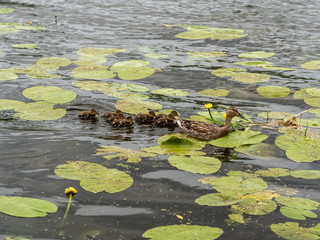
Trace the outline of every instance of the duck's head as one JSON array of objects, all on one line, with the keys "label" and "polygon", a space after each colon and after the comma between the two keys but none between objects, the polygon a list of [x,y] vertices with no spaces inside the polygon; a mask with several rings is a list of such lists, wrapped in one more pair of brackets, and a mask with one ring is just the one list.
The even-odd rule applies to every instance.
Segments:
[{"label": "duck's head", "polygon": [[133,122],[133,118],[131,116],[127,116],[126,118],[126,122],[131,122],[129,123]]},{"label": "duck's head", "polygon": [[154,111],[149,111],[149,113],[147,113],[151,116],[154,116],[155,118],[156,114]]},{"label": "duck's head", "polygon": [[120,119],[125,119],[125,116],[121,113],[119,114],[118,114],[117,118]]},{"label": "duck's head", "polygon": [[170,112],[172,113],[168,114],[170,115],[170,114],[174,117],[179,116],[178,112],[174,110]]},{"label": "duck's head", "polygon": [[232,106],[229,108],[228,109],[226,113],[227,117],[228,118],[232,118],[236,116],[243,119],[247,120],[238,110],[236,107]]},{"label": "duck's head", "polygon": [[90,111],[90,113],[94,114],[98,114],[97,110],[94,108],[92,108],[88,111]]},{"label": "duck's head", "polygon": [[117,110],[114,112],[118,115],[122,113],[122,111],[117,109]]}]

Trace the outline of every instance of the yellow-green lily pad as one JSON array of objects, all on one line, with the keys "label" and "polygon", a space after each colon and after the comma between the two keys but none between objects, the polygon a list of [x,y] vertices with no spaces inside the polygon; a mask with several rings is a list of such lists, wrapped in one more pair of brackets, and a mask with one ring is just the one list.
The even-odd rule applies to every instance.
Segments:
[{"label": "yellow-green lily pad", "polygon": [[22,30],[28,30],[32,31],[43,30],[44,28],[45,27],[38,26],[22,25],[16,25],[15,28]]},{"label": "yellow-green lily pad", "polygon": [[26,103],[20,101],[5,99],[0,99],[0,110],[8,110],[12,109],[16,111],[19,111],[21,109],[25,109],[26,107]]},{"label": "yellow-green lily pad", "polygon": [[120,67],[122,68],[118,70],[118,77],[124,80],[136,80],[146,78],[151,76],[155,71],[155,69],[151,67]]},{"label": "yellow-green lily pad", "polygon": [[305,103],[313,107],[320,107],[320,97],[306,97],[304,100]]},{"label": "yellow-green lily pad", "polygon": [[116,72],[120,71],[123,68],[131,68],[129,67],[135,68],[144,67],[150,64],[150,62],[145,60],[127,60],[129,61],[124,61],[115,63],[110,69],[111,71]]},{"label": "yellow-green lily pad", "polygon": [[145,100],[150,98],[149,96],[144,94],[133,92],[124,92],[114,91],[110,90],[112,91],[105,91],[104,94],[118,98],[122,99],[131,100]]},{"label": "yellow-green lily pad", "polygon": [[234,68],[218,68],[220,69],[213,70],[211,73],[216,76],[219,77],[231,77],[234,73],[235,72],[244,72],[248,71],[246,69]]},{"label": "yellow-green lily pad", "polygon": [[46,58],[42,58],[37,61],[37,65],[41,65],[48,66],[46,65],[63,66],[67,66],[72,63],[72,61],[68,59],[60,57],[44,57]]},{"label": "yellow-green lily pad", "polygon": [[273,67],[274,65],[274,63],[273,62],[265,61],[243,61],[239,62],[235,62],[234,64],[245,66],[258,67]]},{"label": "yellow-green lily pad", "polygon": [[296,170],[294,171],[290,171],[290,175],[293,177],[297,178],[310,179],[319,179],[320,177],[320,170]]},{"label": "yellow-green lily pad", "polygon": [[228,55],[224,52],[217,51],[219,52],[188,52],[188,56],[189,55],[194,58],[204,58],[221,57],[226,56]]},{"label": "yellow-green lily pad", "polygon": [[311,231],[316,228],[310,228],[300,227],[298,222],[286,222],[284,223],[272,224],[270,227],[272,231],[282,238],[290,240],[315,240],[320,238],[319,236],[320,234],[319,230],[317,228],[317,231]]},{"label": "yellow-green lily pad", "polygon": [[99,164],[82,161],[77,161],[73,162],[68,162],[62,165],[58,165],[55,170],[55,174],[63,178],[74,180],[80,180],[80,186],[87,191],[95,193],[103,192],[104,191],[110,193],[115,193],[123,191],[130,187],[133,183],[131,176],[124,172],[116,169],[110,169],[106,168]]},{"label": "yellow-green lily pad", "polygon": [[273,57],[271,56],[275,55],[275,53],[262,51],[255,51],[253,52],[242,53],[237,56],[241,58],[246,58],[259,59]]},{"label": "yellow-green lily pad", "polygon": [[77,51],[78,54],[81,55],[97,56],[101,56],[113,54],[119,52],[123,52],[127,50],[123,49],[115,48],[111,48],[93,47],[89,47],[87,48],[83,48]]},{"label": "yellow-green lily pad", "polygon": [[15,9],[11,8],[0,8],[0,14],[6,14],[11,13],[15,11]]},{"label": "yellow-green lily pad", "polygon": [[17,217],[31,218],[38,217],[44,217],[49,213],[55,213],[58,209],[56,205],[48,201],[34,198],[22,197],[14,196],[10,197],[4,196],[0,196],[0,212],[2,212],[5,214]]},{"label": "yellow-green lily pad", "polygon": [[265,143],[256,143],[258,144],[253,144],[249,145],[239,146],[235,148],[235,151],[240,152],[244,154],[248,155],[252,157],[267,160],[271,160],[274,158],[279,156],[279,149],[273,145]]},{"label": "yellow-green lily pad", "polygon": [[171,165],[178,168],[178,169],[190,172],[204,174],[209,174],[217,172],[220,168],[221,167],[221,163],[219,159],[213,157],[197,156],[194,155],[189,157],[183,156],[170,156],[168,160]]},{"label": "yellow-green lily pad", "polygon": [[258,174],[259,176],[266,177],[278,177],[289,176],[291,174],[289,170],[288,169],[280,168],[269,168],[266,170],[259,170],[254,173]]},{"label": "yellow-green lily pad", "polygon": [[288,96],[290,94],[290,90],[288,87],[278,86],[260,86],[262,87],[258,87],[257,90],[258,94],[264,97],[273,98],[280,98]]},{"label": "yellow-green lily pad", "polygon": [[58,108],[59,109],[47,108],[37,108],[33,109],[30,109],[21,111],[15,114],[14,117],[18,117],[25,120],[39,121],[50,120],[56,120],[62,118],[66,113],[66,111],[67,110]]},{"label": "yellow-green lily pad", "polygon": [[0,81],[5,81],[14,80],[18,78],[18,75],[11,71],[7,69],[0,69]]},{"label": "yellow-green lily pad", "polygon": [[146,59],[147,58],[156,59],[164,59],[169,58],[169,56],[164,54],[154,53],[147,53],[149,54],[145,54]]},{"label": "yellow-green lily pad", "polygon": [[82,66],[99,65],[104,63],[108,61],[107,60],[105,57],[101,56],[97,56],[93,55],[94,56],[88,55],[82,55],[84,56],[80,56],[79,60],[77,60],[73,61],[74,64]]},{"label": "yellow-green lily pad", "polygon": [[261,112],[263,113],[259,113],[258,116],[262,118],[277,119],[283,119],[290,118],[294,116],[294,114],[292,114],[285,112]]},{"label": "yellow-green lily pad", "polygon": [[37,48],[38,44],[15,44],[11,45],[12,47],[17,48]]},{"label": "yellow-green lily pad", "polygon": [[231,78],[236,81],[247,83],[255,83],[268,81],[270,78],[270,76],[266,74],[257,73],[243,72],[236,72],[232,74],[231,73]]},{"label": "yellow-green lily pad", "polygon": [[162,109],[162,105],[158,103],[149,101],[143,101],[139,100],[135,101],[127,100],[118,100],[115,105],[117,109],[121,110],[123,112],[129,113],[131,114],[146,113],[151,109],[153,110]]},{"label": "yellow-green lily pad", "polygon": [[229,90],[223,89],[207,89],[205,90],[199,91],[198,94],[210,97],[223,97],[228,95],[229,94]]},{"label": "yellow-green lily pad", "polygon": [[[98,154],[103,154],[105,159],[110,160],[114,158],[119,158],[119,160],[122,160],[127,159],[126,163],[136,163],[140,162],[142,157],[156,157],[156,154],[132,150],[130,149],[123,148],[116,146],[101,146],[101,148],[98,148],[97,151]],[[107,154],[109,155],[104,155]]]},{"label": "yellow-green lily pad", "polygon": [[277,208],[277,204],[273,201],[269,199],[263,199],[257,200],[253,198],[244,198],[237,204],[238,210],[242,211],[247,214],[252,215],[264,215],[268,214],[272,212]]},{"label": "yellow-green lily pad", "polygon": [[216,239],[222,235],[223,231],[221,228],[205,226],[195,225],[190,225],[183,224],[179,225],[172,225],[162,226],[150,229],[145,232],[141,237],[146,238],[153,240],[165,240],[169,239],[176,240],[196,240],[194,239],[203,240],[211,240]]},{"label": "yellow-green lily pad", "polygon": [[153,94],[158,94],[170,96],[187,96],[191,94],[189,92],[178,89],[168,88],[163,88],[161,89],[157,89],[152,91]]},{"label": "yellow-green lily pad", "polygon": [[196,199],[195,202],[200,205],[213,206],[225,206],[232,205],[237,203],[242,200],[241,199],[237,197],[236,197],[232,194],[229,195],[220,193],[209,193],[211,194],[204,195]]},{"label": "yellow-green lily pad", "polygon": [[14,28],[6,28],[2,27],[4,28],[0,28],[0,35],[3,34],[7,34],[19,32],[21,30]]},{"label": "yellow-green lily pad", "polygon": [[320,68],[320,61],[311,61],[301,64],[301,67],[309,70],[319,70]]}]

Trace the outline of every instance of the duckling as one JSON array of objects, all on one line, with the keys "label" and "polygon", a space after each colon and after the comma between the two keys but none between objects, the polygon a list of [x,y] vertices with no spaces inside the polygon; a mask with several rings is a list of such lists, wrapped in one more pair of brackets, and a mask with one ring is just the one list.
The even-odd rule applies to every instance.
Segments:
[{"label": "duckling", "polygon": [[98,113],[96,109],[92,108],[88,111],[84,111],[78,115],[79,118],[83,120],[96,120],[98,117]]},{"label": "duckling", "polygon": [[[156,119],[163,118],[167,118],[168,116],[168,114],[160,113],[156,115]],[[174,115],[173,116],[173,117],[178,116],[179,116],[178,112],[174,110],[173,111],[172,110],[170,114]]]},{"label": "duckling", "polygon": [[110,124],[114,127],[128,127],[134,124],[133,120],[131,116],[128,116],[124,119],[116,119]]},{"label": "duckling", "polygon": [[149,124],[154,122],[156,118],[156,115],[154,111],[149,111],[149,113],[148,114],[140,113],[136,115],[135,120],[137,122],[143,124]]},{"label": "duckling", "polygon": [[122,111],[117,109],[118,110],[116,110],[113,112],[108,112],[102,115],[101,117],[106,118],[106,119],[112,116],[116,116],[122,113]]},{"label": "duckling", "polygon": [[125,119],[125,117],[121,112],[120,114],[111,116],[105,119],[107,121],[105,122],[112,123],[114,120],[119,119]]},{"label": "duckling", "polygon": [[222,137],[226,135],[230,132],[231,128],[231,124],[232,118],[236,116],[247,120],[237,109],[238,108],[231,106],[226,112],[226,120],[224,126],[220,127],[214,124],[205,122],[189,120],[187,120],[179,118],[176,120],[179,126],[183,132],[192,137],[207,141],[215,139]]},{"label": "duckling", "polygon": [[166,116],[168,117],[162,117],[155,120],[155,125],[158,127],[168,127],[176,125],[176,121],[173,114],[171,113]]}]

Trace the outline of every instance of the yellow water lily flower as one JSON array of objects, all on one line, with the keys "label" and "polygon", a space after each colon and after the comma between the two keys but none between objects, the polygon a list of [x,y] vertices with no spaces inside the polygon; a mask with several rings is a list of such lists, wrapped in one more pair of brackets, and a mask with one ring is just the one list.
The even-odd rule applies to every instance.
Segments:
[{"label": "yellow water lily flower", "polygon": [[210,103],[206,104],[205,103],[205,108],[208,109],[212,108],[214,106]]},{"label": "yellow water lily flower", "polygon": [[72,197],[77,194],[77,190],[75,188],[71,187],[65,189],[65,193],[68,198],[70,197],[71,194],[72,196]]},{"label": "yellow water lily flower", "polygon": [[223,116],[225,119],[227,115],[226,114],[225,112],[223,115]]}]

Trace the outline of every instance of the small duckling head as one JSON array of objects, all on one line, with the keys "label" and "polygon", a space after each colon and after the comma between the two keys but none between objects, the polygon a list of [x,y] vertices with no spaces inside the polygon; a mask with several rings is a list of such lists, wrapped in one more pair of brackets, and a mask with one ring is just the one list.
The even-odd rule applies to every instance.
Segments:
[{"label": "small duckling head", "polygon": [[125,120],[126,124],[128,125],[132,125],[133,123],[133,118],[131,116],[127,116]]},{"label": "small duckling head", "polygon": [[231,119],[236,116],[243,119],[247,120],[238,110],[236,107],[232,106],[227,110],[227,118],[231,118]]},{"label": "small duckling head", "polygon": [[168,116],[171,114],[173,117],[179,116],[178,112],[174,110],[172,111],[171,112]]},{"label": "small duckling head", "polygon": [[97,110],[94,108],[92,108],[88,111],[90,111],[90,113],[96,115],[94,114],[98,114]]},{"label": "small duckling head", "polygon": [[120,115],[118,114],[122,114],[122,111],[117,109],[115,112],[115,114]]},{"label": "small duckling head", "polygon": [[117,115],[119,116],[115,117],[118,119],[125,119],[125,116],[121,113]]},{"label": "small duckling head", "polygon": [[151,112],[150,110],[148,114],[153,117],[157,116],[156,115],[156,113],[155,112],[151,110]]}]

